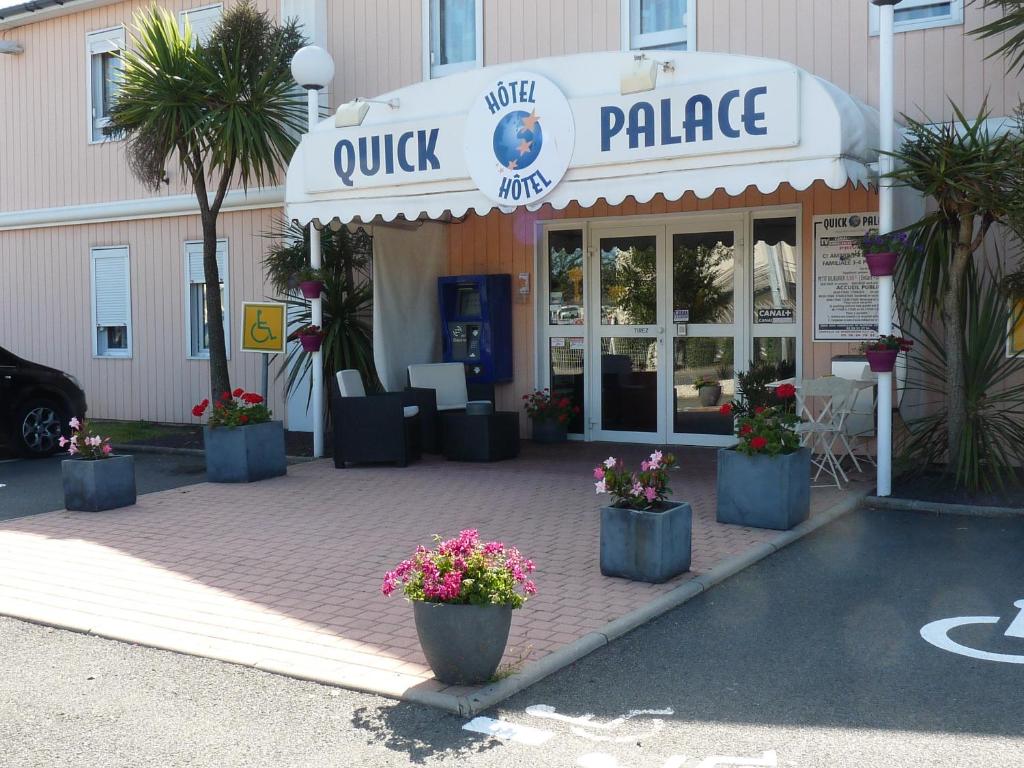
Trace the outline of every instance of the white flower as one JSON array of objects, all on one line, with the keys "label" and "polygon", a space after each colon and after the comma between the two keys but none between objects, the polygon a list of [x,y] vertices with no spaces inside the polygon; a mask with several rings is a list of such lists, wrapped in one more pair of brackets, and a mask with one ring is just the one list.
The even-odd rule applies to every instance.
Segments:
[{"label": "white flower", "polygon": [[69,440],[70,444],[77,447],[77,443],[78,435],[72,435]]},{"label": "white flower", "polygon": [[609,456],[603,463],[606,468],[610,469],[615,467],[618,461],[613,457]]},{"label": "white flower", "polygon": [[661,464],[663,457],[663,452],[656,450],[650,455],[651,465],[652,469],[658,468]]},{"label": "white flower", "polygon": [[602,494],[607,492],[606,481],[602,479],[600,482],[595,483],[596,493],[598,494]]},{"label": "white flower", "polygon": [[73,429],[80,429],[81,423],[77,417],[72,417],[69,422],[69,426]]}]

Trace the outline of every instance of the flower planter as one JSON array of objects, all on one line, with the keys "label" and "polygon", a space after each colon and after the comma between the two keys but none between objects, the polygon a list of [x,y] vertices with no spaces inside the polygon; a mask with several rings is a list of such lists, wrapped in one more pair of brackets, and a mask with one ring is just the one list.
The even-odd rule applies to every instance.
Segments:
[{"label": "flower planter", "polygon": [[865,351],[871,372],[892,372],[894,369],[899,350],[895,349],[887,349],[885,350],[869,350]]},{"label": "flower planter", "polygon": [[69,459],[62,461],[61,469],[65,508],[72,511],[97,512],[136,504],[136,487],[134,469],[134,456],[113,456],[103,459],[90,460],[82,459]]},{"label": "flower planter", "polygon": [[601,508],[600,544],[600,571],[604,575],[652,583],[661,583],[689,569],[691,558],[692,524],[692,511],[690,503],[666,502],[663,511],[634,510],[611,506]]},{"label": "flower planter", "polygon": [[715,385],[703,386],[698,391],[699,400],[702,406],[709,407],[717,405],[721,395],[721,385],[717,384]]},{"label": "flower planter", "polygon": [[774,456],[762,455],[748,456],[731,449],[721,449],[718,453],[717,492],[717,521],[721,523],[780,530],[787,530],[808,519],[810,509],[811,457],[809,448],[802,448],[793,453]]},{"label": "flower planter", "polygon": [[207,474],[207,481],[221,483],[238,483],[251,482],[286,474],[286,457],[283,425],[279,420],[265,423],[235,427],[204,427],[204,438]]},{"label": "flower planter", "polygon": [[555,419],[544,419],[534,418],[532,421],[532,438],[535,442],[542,443],[559,443],[567,440],[567,424],[560,422]]},{"label": "flower planter", "polygon": [[453,685],[474,685],[489,681],[497,669],[505,649],[511,624],[512,607],[500,605],[466,605],[413,601],[415,623],[422,650],[437,679],[443,683]]},{"label": "flower planter", "polygon": [[877,277],[893,275],[897,259],[897,253],[893,252],[884,252],[880,253],[869,253],[865,254],[865,259],[871,275]]},{"label": "flower planter", "polygon": [[321,350],[322,340],[322,336],[318,335],[299,335],[299,340],[304,350],[308,352],[315,352]]},{"label": "flower planter", "polygon": [[299,285],[300,290],[304,298],[309,299],[314,299],[319,298],[323,290],[324,285],[322,281],[316,280],[310,281],[302,281]]}]

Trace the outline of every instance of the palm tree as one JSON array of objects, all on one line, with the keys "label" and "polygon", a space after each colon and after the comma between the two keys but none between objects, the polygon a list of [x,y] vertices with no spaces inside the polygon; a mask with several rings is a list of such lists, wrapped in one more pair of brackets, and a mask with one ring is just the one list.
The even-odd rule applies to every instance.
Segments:
[{"label": "palm tree", "polygon": [[994,8],[1002,10],[1000,17],[972,31],[972,34],[984,39],[1006,35],[1002,43],[990,56],[1006,56],[1009,70],[1016,70],[1018,74],[1024,72],[1024,0],[973,0],[985,9]]},{"label": "palm tree", "polygon": [[127,156],[134,175],[155,190],[159,188],[167,166],[175,160],[190,183],[199,206],[204,246],[204,267],[209,335],[211,391],[215,396],[230,389],[216,248],[218,216],[231,182],[237,179],[243,186],[273,184],[293,153],[306,124],[305,99],[295,91],[289,69],[291,57],[305,42],[294,21],[281,26],[255,8],[249,0],[244,0],[226,11],[205,44],[195,42],[187,23],[181,31],[173,14],[157,6],[136,13],[132,47],[121,54],[121,88],[112,106],[108,133],[127,138]]}]

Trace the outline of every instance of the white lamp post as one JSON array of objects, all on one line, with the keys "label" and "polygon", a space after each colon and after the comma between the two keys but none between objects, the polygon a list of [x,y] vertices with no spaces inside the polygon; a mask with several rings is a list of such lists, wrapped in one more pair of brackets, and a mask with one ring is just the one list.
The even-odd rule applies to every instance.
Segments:
[{"label": "white lamp post", "polygon": [[[291,72],[297,83],[307,90],[308,125],[310,133],[319,122],[319,91],[326,87],[333,78],[335,69],[333,60],[329,53],[320,47],[311,45],[298,49],[291,62]],[[313,352],[312,366],[314,437],[313,456],[320,457],[324,456],[324,422],[325,402],[322,351]],[[318,270],[322,265],[320,231],[310,223],[310,266]],[[311,323],[322,328],[323,323],[322,300],[319,296],[311,301]]]},{"label": "white lamp post", "polygon": [[[872,0],[879,12],[880,87],[879,92],[880,125],[879,194],[879,232],[883,234],[891,232],[893,227],[893,193],[891,180],[886,177],[893,167],[893,159],[888,153],[894,149],[895,120],[894,107],[894,7],[901,0]],[[877,424],[877,463],[876,494],[883,497],[891,495],[893,373],[878,373]],[[880,335],[892,335],[893,299],[893,277],[879,277],[878,293],[878,331]]]}]

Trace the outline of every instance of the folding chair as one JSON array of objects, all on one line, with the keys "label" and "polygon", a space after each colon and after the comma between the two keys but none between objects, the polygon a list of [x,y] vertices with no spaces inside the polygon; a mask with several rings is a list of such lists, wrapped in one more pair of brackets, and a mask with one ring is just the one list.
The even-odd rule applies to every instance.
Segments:
[{"label": "folding chair", "polygon": [[[813,464],[818,467],[812,481],[817,482],[822,472],[832,477],[837,488],[841,488],[841,483],[850,481],[841,464],[840,457],[836,456],[835,447],[837,440],[851,453],[849,444],[844,433],[845,423],[850,411],[854,389],[850,381],[839,377],[824,377],[819,379],[802,380],[797,393],[797,412],[802,422],[795,427],[802,445],[811,449]],[[860,470],[854,456],[854,463]]]}]

